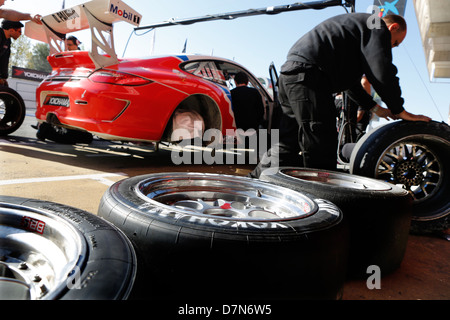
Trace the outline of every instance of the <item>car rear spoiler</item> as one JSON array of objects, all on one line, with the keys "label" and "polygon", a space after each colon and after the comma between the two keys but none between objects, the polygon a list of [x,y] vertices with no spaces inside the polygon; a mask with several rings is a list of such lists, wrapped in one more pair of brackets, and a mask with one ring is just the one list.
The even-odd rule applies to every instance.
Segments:
[{"label": "car rear spoiler", "polygon": [[30,21],[25,24],[25,35],[30,38],[50,44],[50,54],[54,54],[60,52],[65,51],[65,39],[67,34],[82,30],[91,29],[91,49],[89,54],[95,65],[98,68],[119,63],[114,47],[113,28],[113,23],[124,21],[138,27],[143,16],[120,0],[93,0],[49,15],[42,18],[42,25]]}]

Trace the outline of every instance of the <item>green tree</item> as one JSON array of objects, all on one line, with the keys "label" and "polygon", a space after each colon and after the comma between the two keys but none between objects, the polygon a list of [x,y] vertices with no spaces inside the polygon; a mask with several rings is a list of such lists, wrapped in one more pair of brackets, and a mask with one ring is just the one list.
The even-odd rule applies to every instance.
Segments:
[{"label": "green tree", "polygon": [[21,36],[17,40],[13,40],[11,46],[11,53],[9,63],[9,69],[11,73],[11,66],[23,67],[27,67],[28,62],[31,60],[32,54],[32,48],[31,41],[27,37]]},{"label": "green tree", "polygon": [[49,50],[49,45],[44,43],[37,43],[33,48],[32,52],[32,56],[31,59],[27,65],[27,68],[33,69],[41,71],[49,72],[53,71],[47,59],[49,55],[50,49]]},{"label": "green tree", "polygon": [[38,43],[33,45],[29,38],[22,36],[17,39],[18,40],[13,40],[11,46],[11,54],[9,64],[10,75],[11,73],[11,67],[14,66],[32,69],[42,71],[50,72],[53,70],[47,60],[47,56],[49,55],[49,48],[48,44],[42,43]]}]

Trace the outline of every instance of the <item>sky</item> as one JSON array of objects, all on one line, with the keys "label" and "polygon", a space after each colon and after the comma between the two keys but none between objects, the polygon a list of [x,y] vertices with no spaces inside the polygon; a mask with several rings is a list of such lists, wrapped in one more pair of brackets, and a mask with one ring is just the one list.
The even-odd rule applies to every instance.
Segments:
[{"label": "sky", "polygon": [[[272,61],[278,70],[285,60],[287,53],[296,40],[322,21],[333,16],[346,13],[345,9],[339,6],[316,10],[311,9],[270,15],[243,17],[232,20],[203,22],[187,26],[173,26],[160,28],[150,32],[143,30],[134,32],[134,26],[123,21],[114,25],[114,40],[116,52],[119,57],[144,57],[152,55],[180,54],[186,42],[187,53],[213,55],[233,60],[244,66],[259,77],[268,77],[268,67]],[[437,81],[431,81],[427,70],[424,52],[418,28],[417,20],[412,0],[408,0],[404,16],[408,24],[408,32],[405,40],[399,47],[393,49],[394,64],[397,66],[406,110],[416,114],[424,114],[437,121],[449,122],[450,96],[450,79],[441,79]],[[142,15],[141,27],[173,18],[179,19],[258,8],[297,3],[294,0],[179,0],[125,0],[123,1]],[[7,0],[4,7],[28,13],[45,15],[58,11],[62,8],[63,0]],[[366,12],[373,3],[373,0],[356,0],[356,12]],[[89,48],[90,36],[87,31],[75,34],[83,43],[85,49]],[[64,0],[67,8],[86,2],[86,0]]]}]

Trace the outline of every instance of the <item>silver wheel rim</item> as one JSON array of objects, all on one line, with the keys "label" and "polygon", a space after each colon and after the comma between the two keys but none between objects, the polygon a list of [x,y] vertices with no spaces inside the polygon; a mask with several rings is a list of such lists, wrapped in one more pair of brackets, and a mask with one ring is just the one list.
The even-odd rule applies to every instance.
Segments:
[{"label": "silver wheel rim", "polygon": [[281,169],[280,173],[284,175],[306,181],[313,183],[332,185],[340,188],[344,188],[376,191],[387,191],[392,189],[384,183],[379,182],[374,179],[369,179],[358,177],[352,175],[340,174],[329,171],[312,170],[304,169]]},{"label": "silver wheel rim", "polygon": [[318,206],[312,199],[300,193],[256,180],[243,177],[208,174],[191,174],[175,174],[159,175],[141,182],[136,187],[137,194],[146,201],[171,209],[175,209],[186,214],[207,217],[247,221],[278,221],[304,218],[318,212]]},{"label": "silver wheel rim", "polygon": [[381,155],[376,167],[375,177],[396,185],[400,186],[409,192],[413,197],[415,202],[421,202],[433,196],[439,189],[443,181],[443,176],[442,171],[443,165],[433,151],[424,145],[411,142],[400,142],[392,145]]},{"label": "silver wheel rim", "polygon": [[86,256],[86,245],[80,233],[67,222],[55,215],[36,211],[26,207],[0,203],[0,299],[26,300],[47,299],[57,299],[65,290],[74,288],[80,274],[80,268]]}]

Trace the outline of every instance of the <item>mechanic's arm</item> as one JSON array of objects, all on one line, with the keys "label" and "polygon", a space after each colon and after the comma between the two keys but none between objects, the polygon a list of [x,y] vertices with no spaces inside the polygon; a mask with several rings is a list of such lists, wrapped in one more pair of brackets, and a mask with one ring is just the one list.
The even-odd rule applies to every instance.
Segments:
[{"label": "mechanic's arm", "polygon": [[419,115],[413,114],[405,110],[400,113],[395,115],[394,114],[394,119],[401,119],[409,121],[423,121],[428,122],[432,120],[430,117],[423,115]]},{"label": "mechanic's arm", "polygon": [[381,118],[385,118],[387,121],[390,118],[395,120],[400,119],[408,121],[423,121],[427,122],[431,121],[431,118],[427,116],[423,115],[419,115],[413,114],[405,110],[397,114],[393,114],[389,109],[379,106],[381,105],[377,105],[371,109],[371,111]]},{"label": "mechanic's arm", "polygon": [[376,104],[371,95],[367,93],[367,92],[359,82],[350,87],[346,92],[350,98],[358,104],[362,109],[367,110],[373,108]]},{"label": "mechanic's arm", "polygon": [[15,21],[30,20],[38,24],[42,24],[41,20],[42,16],[37,14],[38,15],[31,16],[31,14],[27,13],[23,13],[10,9],[0,9],[0,18],[2,18],[8,20]]},{"label": "mechanic's arm", "polygon": [[394,119],[396,119],[397,118],[393,115],[391,110],[387,108],[385,108],[377,104],[376,106],[371,109],[370,110],[370,111],[378,116],[378,117],[383,118],[387,120]]}]

